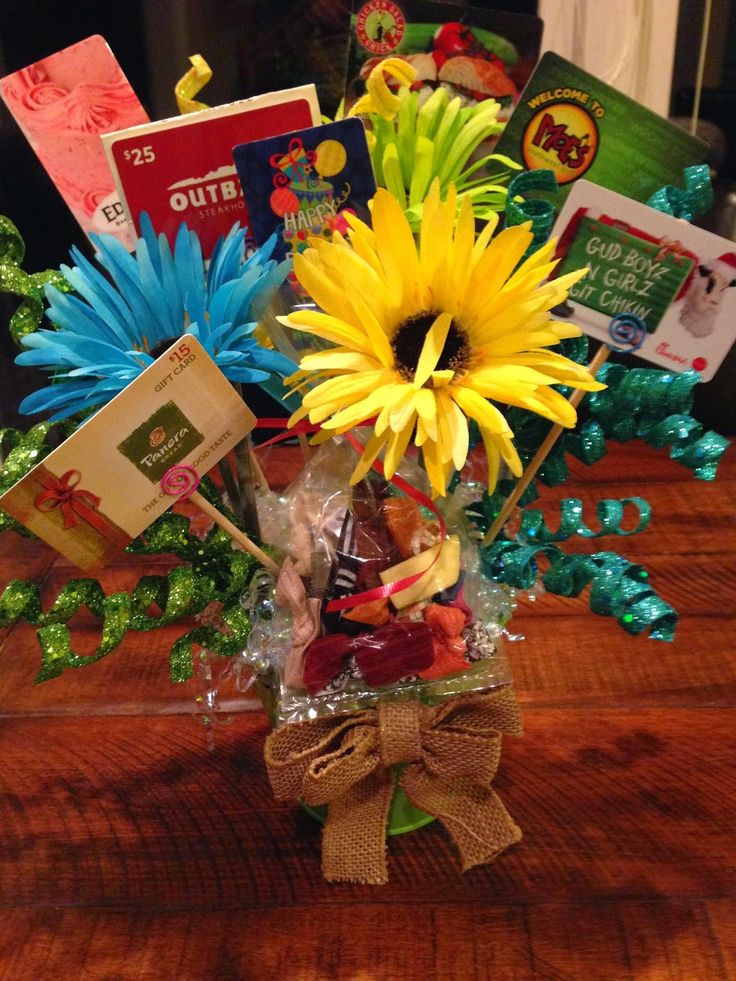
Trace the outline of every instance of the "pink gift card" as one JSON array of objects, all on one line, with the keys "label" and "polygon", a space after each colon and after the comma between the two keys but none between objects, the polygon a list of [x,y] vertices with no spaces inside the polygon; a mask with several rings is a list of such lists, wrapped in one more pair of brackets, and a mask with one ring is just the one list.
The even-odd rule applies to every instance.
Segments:
[{"label": "pink gift card", "polygon": [[93,35],[0,80],[0,94],[33,149],[85,233],[113,233],[128,249],[134,246],[134,235],[125,216],[100,139],[100,134],[147,122],[148,117],[104,39],[98,35]]},{"label": "pink gift card", "polygon": [[227,233],[235,221],[247,224],[247,213],[231,150],[237,145],[316,125],[321,120],[315,86],[311,84],[173,118],[103,136],[103,142],[126,212],[138,230],[141,212],[148,212],[156,232],[166,234],[172,243],[180,223],[184,222],[199,235],[204,256],[208,258],[218,238]]}]

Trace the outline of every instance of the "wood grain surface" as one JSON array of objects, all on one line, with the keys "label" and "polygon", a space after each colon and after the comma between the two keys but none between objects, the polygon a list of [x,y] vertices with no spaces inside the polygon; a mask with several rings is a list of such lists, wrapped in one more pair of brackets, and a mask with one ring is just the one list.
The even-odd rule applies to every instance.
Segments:
[{"label": "wood grain surface", "polygon": [[[326,885],[319,872],[319,829],[304,813],[271,797],[261,758],[266,722],[253,702],[222,683],[219,699],[228,713],[215,728],[212,752],[193,710],[198,685],[172,686],[168,680],[167,649],[183,627],[129,636],[120,649],[95,666],[34,686],[39,654],[33,629],[18,625],[0,636],[0,979],[111,981],[187,979],[466,981],[488,979],[733,981],[736,977],[736,558],[736,452],[730,449],[716,484],[697,482],[662,452],[626,443],[591,470],[573,463],[570,483],[542,495],[550,523],[561,496],[577,496],[593,509],[597,498],[644,495],[655,509],[650,529],[636,538],[576,544],[584,551],[608,546],[647,566],[653,586],[681,613],[677,637],[672,645],[631,637],[609,620],[589,613],[585,599],[521,595],[512,629],[525,636],[509,649],[523,711],[525,735],[507,739],[496,787],[524,832],[523,841],[492,864],[461,875],[454,850],[438,825],[390,840],[388,886]],[[33,577],[49,601],[74,570],[43,545],[7,535],[0,538],[0,586],[15,575]],[[129,586],[143,566],[123,557],[104,572],[109,591]],[[75,649],[90,651],[98,638],[95,620],[82,612],[75,628]],[[169,561],[156,558],[144,565],[159,572]]]}]

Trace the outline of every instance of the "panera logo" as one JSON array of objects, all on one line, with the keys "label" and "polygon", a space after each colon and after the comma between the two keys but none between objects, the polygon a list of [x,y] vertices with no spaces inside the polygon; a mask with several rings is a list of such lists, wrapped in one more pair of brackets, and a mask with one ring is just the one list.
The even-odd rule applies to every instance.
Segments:
[{"label": "panera logo", "polygon": [[118,447],[119,451],[136,466],[138,470],[154,483],[159,481],[168,468],[180,462],[205,439],[173,401],[169,401],[158,409],[149,419],[130,434]]}]

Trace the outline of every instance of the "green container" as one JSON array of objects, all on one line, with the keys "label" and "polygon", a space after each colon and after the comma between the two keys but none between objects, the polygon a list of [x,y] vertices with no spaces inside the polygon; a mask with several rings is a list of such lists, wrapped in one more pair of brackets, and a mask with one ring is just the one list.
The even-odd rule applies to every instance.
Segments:
[{"label": "green container", "polygon": [[[400,787],[396,786],[391,803],[388,817],[387,834],[391,836],[407,833],[418,829],[436,820],[434,816],[413,805]],[[328,805],[312,806],[300,801],[300,806],[313,818],[323,824],[327,820]],[[398,766],[394,768],[398,776],[403,771],[404,766]]]}]

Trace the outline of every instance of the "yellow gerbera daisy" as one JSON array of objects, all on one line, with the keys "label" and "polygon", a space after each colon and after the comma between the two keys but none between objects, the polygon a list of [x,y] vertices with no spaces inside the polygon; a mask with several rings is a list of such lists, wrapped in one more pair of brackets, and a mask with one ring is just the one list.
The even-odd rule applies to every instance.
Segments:
[{"label": "yellow gerbera daisy", "polygon": [[386,475],[393,476],[412,438],[420,449],[434,493],[443,496],[451,474],[465,464],[469,445],[468,418],[477,421],[489,460],[489,487],[494,488],[501,457],[518,476],[522,469],[505,416],[492,401],[522,407],[568,427],[576,424],[576,410],[550,386],[562,384],[591,391],[603,388],[583,366],[545,348],[580,333],[579,327],[550,320],[549,310],[564,300],[570,287],[588,271],[583,269],[545,283],[553,267],[554,241],[547,244],[516,268],[532,240],[530,224],[508,228],[491,240],[498,219],[495,215],[476,238],[471,202],[466,199],[456,219],[456,192],[452,186],[444,203],[435,184],[425,202],[417,243],[399,204],[391,194],[380,188],[373,201],[372,227],[350,216],[349,242],[337,233],[332,242],[313,240],[312,247],[294,258],[295,275],[323,312],[300,310],[283,319],[284,324],[317,336],[339,346],[303,357],[299,372],[286,382],[307,393],[291,424],[306,416],[329,434],[342,433],[376,416],[373,431],[351,480],[360,480],[383,450]]}]

